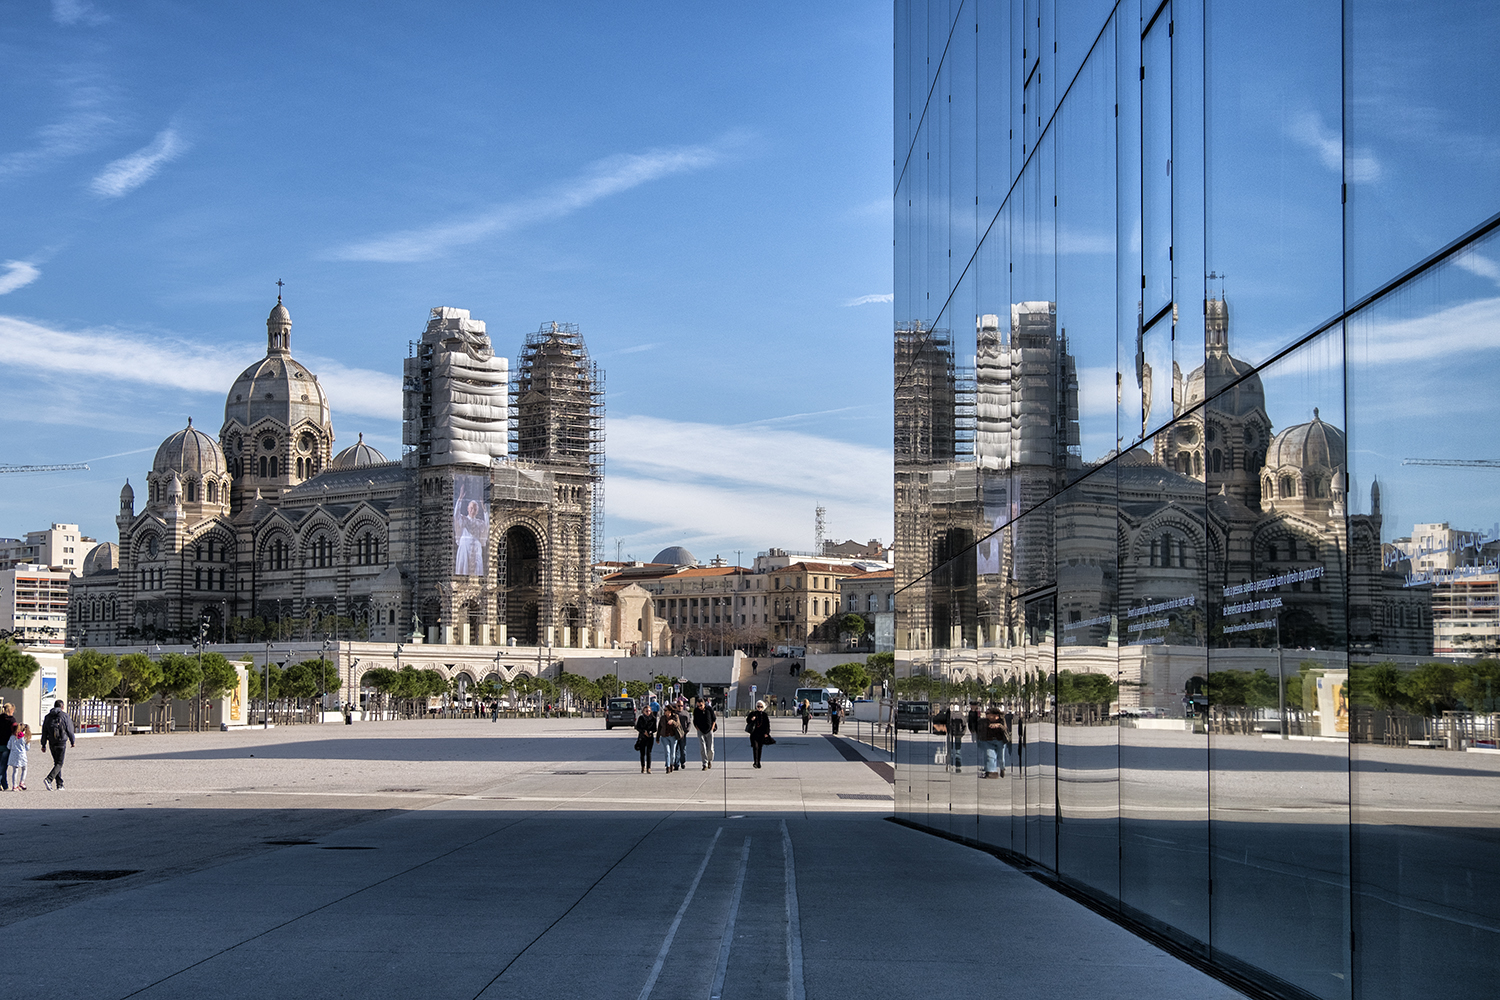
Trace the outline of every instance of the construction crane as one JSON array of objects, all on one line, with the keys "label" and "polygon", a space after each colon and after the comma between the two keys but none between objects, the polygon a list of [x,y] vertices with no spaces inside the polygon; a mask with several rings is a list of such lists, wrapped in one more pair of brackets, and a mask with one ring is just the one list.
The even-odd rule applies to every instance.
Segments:
[{"label": "construction crane", "polygon": [[27,473],[82,470],[86,471],[90,469],[90,465],[83,463],[67,464],[19,465],[0,465],[0,473]]},{"label": "construction crane", "polygon": [[1468,459],[1435,459],[1407,458],[1402,460],[1402,465],[1463,467],[1480,468],[1500,468],[1500,460]]}]

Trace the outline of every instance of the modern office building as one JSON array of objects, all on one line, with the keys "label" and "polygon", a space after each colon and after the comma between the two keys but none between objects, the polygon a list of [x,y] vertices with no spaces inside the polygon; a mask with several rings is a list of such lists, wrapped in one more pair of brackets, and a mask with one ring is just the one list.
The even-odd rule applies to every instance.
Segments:
[{"label": "modern office building", "polygon": [[[977,697],[999,708],[1011,739],[990,776],[939,734],[901,736],[895,808],[899,818],[1000,852],[1255,994],[1337,999],[1488,995],[1500,979],[1500,670],[1492,640],[1500,442],[1500,168],[1500,7],[1442,0],[1417,7],[1364,0],[1230,3],[1223,0],[897,0],[894,72],[895,639],[898,676],[923,678],[934,703]],[[970,910],[992,919],[998,959],[1025,918],[976,885]],[[1397,533],[1452,524],[1443,545],[1420,546]]]}]

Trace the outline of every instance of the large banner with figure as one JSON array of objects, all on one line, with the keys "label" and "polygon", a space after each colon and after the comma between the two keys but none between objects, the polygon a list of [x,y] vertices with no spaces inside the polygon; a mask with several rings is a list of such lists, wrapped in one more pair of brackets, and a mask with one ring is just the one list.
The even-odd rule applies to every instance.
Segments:
[{"label": "large banner with figure", "polygon": [[489,511],[485,498],[486,476],[455,475],[454,482],[453,531],[455,546],[454,574],[461,576],[485,576],[485,559],[490,526]]}]

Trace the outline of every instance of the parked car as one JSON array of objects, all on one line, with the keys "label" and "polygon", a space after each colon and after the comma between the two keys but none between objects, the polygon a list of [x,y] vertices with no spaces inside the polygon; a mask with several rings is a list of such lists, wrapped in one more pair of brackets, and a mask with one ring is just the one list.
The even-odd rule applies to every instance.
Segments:
[{"label": "parked car", "polygon": [[636,714],[634,702],[631,698],[610,698],[608,704],[605,719],[607,731],[618,725],[633,729],[636,719]]},{"label": "parked car", "polygon": [[927,732],[931,727],[931,716],[930,703],[926,701],[898,701],[896,706],[895,725],[897,730],[908,730],[912,732]]}]

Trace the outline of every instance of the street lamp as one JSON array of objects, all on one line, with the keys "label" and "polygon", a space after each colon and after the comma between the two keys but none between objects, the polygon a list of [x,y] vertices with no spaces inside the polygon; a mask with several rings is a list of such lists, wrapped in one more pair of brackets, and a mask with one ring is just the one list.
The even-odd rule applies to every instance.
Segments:
[{"label": "street lamp", "polygon": [[197,703],[195,707],[195,731],[202,731],[203,697],[203,679],[202,664],[203,646],[209,626],[209,618],[205,614],[200,622],[197,638],[198,663],[199,675]]}]

